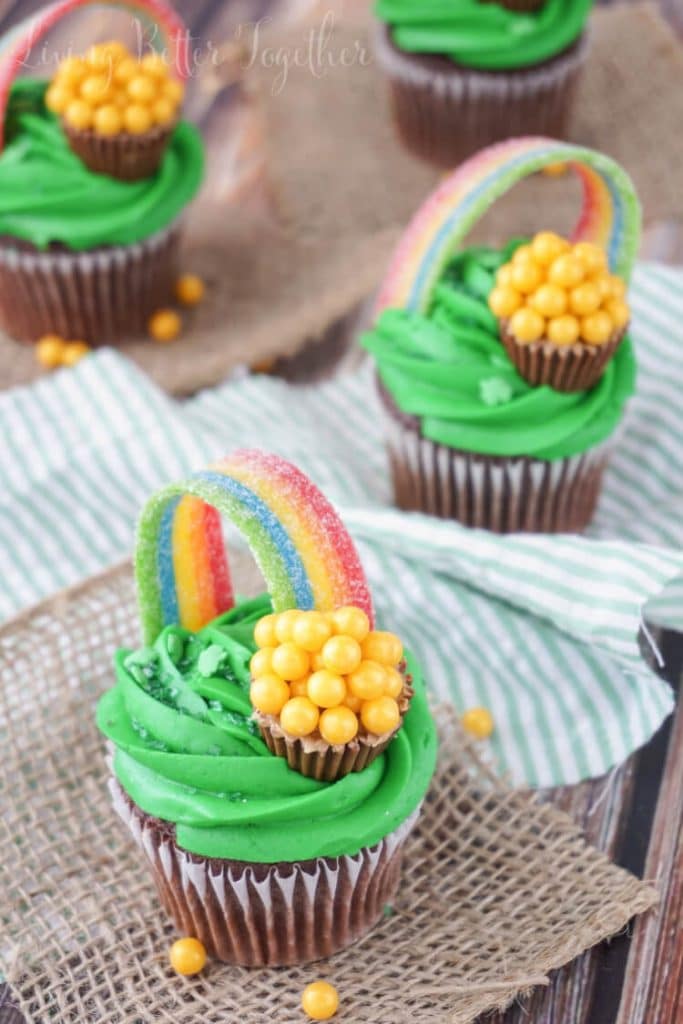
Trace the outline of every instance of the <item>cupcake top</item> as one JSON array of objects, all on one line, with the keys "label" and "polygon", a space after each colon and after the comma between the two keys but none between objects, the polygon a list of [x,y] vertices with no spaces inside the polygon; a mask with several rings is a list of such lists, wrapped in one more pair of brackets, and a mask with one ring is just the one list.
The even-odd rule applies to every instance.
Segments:
[{"label": "cupcake top", "polygon": [[[269,863],[354,853],[389,834],[418,808],[435,767],[436,738],[418,665],[394,636],[374,630],[372,602],[354,545],[330,504],[302,473],[279,457],[241,451],[191,478],[155,494],[144,509],[138,531],[136,573],[145,647],[117,652],[116,686],[101,699],[97,724],[114,745],[114,774],[126,793],[144,812],[175,824],[178,845],[203,856]],[[253,697],[255,682],[270,675],[291,693],[296,656],[315,657],[312,649],[336,615],[339,627],[332,668],[348,667],[349,642],[362,629],[372,659],[393,659],[410,678],[412,698],[404,720],[386,748],[367,766],[332,783],[306,777],[269,749],[260,733]],[[246,536],[271,593],[254,600],[234,603],[220,527],[221,512]],[[257,665],[256,680],[250,666],[265,656],[269,665]],[[271,643],[278,623],[282,644]],[[386,663],[387,681],[393,667]],[[330,697],[321,691],[322,705]]]},{"label": "cupcake top", "polygon": [[500,342],[498,321],[487,305],[495,282],[495,275],[520,243],[516,242],[502,249],[480,247],[465,249],[453,258],[436,289],[429,313],[392,308],[383,311],[372,329],[360,341],[376,360],[380,380],[402,412],[419,417],[423,436],[456,449],[497,456],[531,455],[548,461],[582,453],[610,436],[622,417],[626,401],[635,389],[635,363],[631,341],[626,339],[608,365],[598,385],[588,391],[565,394],[546,386],[533,387],[521,378]]},{"label": "cupcake top", "polygon": [[498,2],[475,0],[376,0],[375,15],[390,27],[393,41],[399,49],[412,54],[434,54],[448,57],[456,64],[470,68],[494,71],[522,68],[538,64],[556,56],[571,46],[581,35],[592,6],[592,0],[546,0],[539,11],[521,12],[507,9]]},{"label": "cupcake top", "polygon": [[[620,339],[629,314],[623,296],[640,236],[640,210],[630,179],[617,164],[597,152],[540,138],[512,139],[482,151],[449,176],[415,214],[396,250],[379,291],[376,325],[361,341],[377,362],[380,380],[400,411],[420,418],[423,436],[450,447],[492,456],[535,456],[548,461],[582,453],[608,437],[619,423],[635,382],[634,352],[629,338]],[[581,178],[585,201],[575,232],[576,247],[547,231],[530,241],[516,239],[504,247],[462,247],[468,231],[495,201],[522,178],[558,161],[569,162]],[[520,342],[531,343],[551,329],[555,347],[574,357],[577,340],[593,352],[602,347],[610,361],[597,363],[596,385],[577,390],[528,381],[531,374],[520,375],[501,339],[503,323],[517,328]],[[616,331],[613,350],[604,345]]]},{"label": "cupcake top", "polygon": [[46,82],[23,78],[12,86],[6,125],[6,144],[0,156],[0,234],[23,240],[43,249],[56,242],[74,250],[139,242],[171,224],[197,192],[203,175],[203,145],[199,134],[189,123],[182,121],[176,126],[158,171],[148,179],[127,183],[89,170],[71,150],[58,118],[45,105]]},{"label": "cupcake top", "polygon": [[[107,246],[134,244],[169,226],[199,189],[203,172],[203,146],[198,132],[178,117],[190,64],[190,37],[179,14],[163,0],[136,0],[135,9],[152,31],[152,38],[161,51],[135,58],[122,43],[114,41],[91,46],[82,57],[69,55],[59,63],[52,83],[17,77],[47,33],[74,10],[93,0],[57,0],[20,23],[2,41],[0,57],[0,237],[15,239],[42,249],[54,246],[77,251]],[[113,0],[113,5],[127,8],[131,5]]]}]

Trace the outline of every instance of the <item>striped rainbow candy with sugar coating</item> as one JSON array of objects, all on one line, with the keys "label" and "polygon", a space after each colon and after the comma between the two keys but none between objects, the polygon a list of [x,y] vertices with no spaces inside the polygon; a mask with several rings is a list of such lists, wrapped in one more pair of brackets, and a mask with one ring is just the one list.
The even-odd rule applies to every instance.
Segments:
[{"label": "striped rainbow candy with sugar coating", "polygon": [[605,249],[611,270],[628,281],[639,245],[641,225],[640,206],[631,179],[620,165],[605,155],[587,148],[540,137],[520,137],[486,148],[464,163],[446,178],[417,211],[396,248],[376,300],[376,314],[389,307],[427,311],[434,288],[446,265],[474,225],[494,202],[525,177],[555,163],[569,163],[580,177],[583,191],[582,211],[572,236],[573,241],[591,241]]},{"label": "striped rainbow candy with sugar coating", "polygon": [[95,4],[126,9],[157,27],[162,35],[156,49],[165,48],[178,78],[185,79],[189,74],[189,37],[183,19],[163,0],[58,0],[40,12],[17,25],[0,39],[0,152],[4,144],[4,125],[11,86],[34,46],[66,15],[77,9]]},{"label": "striped rainbow candy with sugar coating", "polygon": [[370,592],[355,546],[335,510],[319,490],[299,469],[280,457],[253,450],[240,450],[184,481],[167,486],[152,497],[144,508],[138,525],[135,564],[139,606],[145,642],[152,643],[166,624],[178,624],[195,631],[232,606],[234,600],[221,526],[222,513],[243,533],[261,570],[276,612],[292,608],[329,610],[346,605],[361,607],[374,622]]}]

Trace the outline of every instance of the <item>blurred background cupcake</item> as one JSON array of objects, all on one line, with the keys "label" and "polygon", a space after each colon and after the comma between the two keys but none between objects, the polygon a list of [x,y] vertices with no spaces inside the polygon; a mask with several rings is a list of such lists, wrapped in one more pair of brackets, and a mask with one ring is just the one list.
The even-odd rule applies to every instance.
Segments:
[{"label": "blurred background cupcake", "polygon": [[[477,155],[446,180],[417,213],[399,245],[380,292],[375,327],[360,340],[376,361],[396,503],[402,508],[460,520],[467,525],[500,531],[574,532],[584,529],[594,514],[606,465],[635,382],[635,360],[627,329],[626,285],[639,240],[640,212],[630,179],[618,165],[600,153],[529,137],[501,144]],[[523,177],[561,158],[579,170],[584,189],[584,207],[575,245],[546,230],[530,240],[514,239],[501,247],[461,247],[465,235],[492,202]]]},{"label": "blurred background cupcake", "polygon": [[392,113],[402,141],[415,154],[441,167],[453,167],[479,149],[509,136],[531,134],[562,138],[566,136],[573,95],[587,50],[585,27],[593,0],[414,0],[377,0],[375,11],[377,19],[376,46],[377,59],[389,79]]},{"label": "blurred background cupcake", "polygon": [[0,109],[4,132],[0,161],[0,327],[17,340],[32,342],[47,334],[80,339],[90,344],[118,341],[144,330],[150,314],[170,301],[176,276],[181,214],[200,186],[203,172],[203,144],[197,131],[180,117],[187,63],[187,37],[182,23],[173,10],[156,1],[150,8],[164,53],[131,54],[118,40],[90,47],[82,57],[69,55],[58,66],[52,81],[24,78],[12,81],[24,55],[69,9],[68,3],[46,8],[27,37],[19,31],[19,43],[5,55],[1,68],[6,109]]}]

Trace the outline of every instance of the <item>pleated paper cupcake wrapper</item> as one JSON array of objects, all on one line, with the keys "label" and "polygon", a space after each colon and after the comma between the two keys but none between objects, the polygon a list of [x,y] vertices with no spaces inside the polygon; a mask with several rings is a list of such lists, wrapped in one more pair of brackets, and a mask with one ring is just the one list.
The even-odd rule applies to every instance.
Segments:
[{"label": "pleated paper cupcake wrapper", "polygon": [[510,358],[523,378],[533,386],[548,385],[558,391],[568,393],[588,390],[596,385],[626,334],[626,329],[617,332],[605,345],[595,346],[577,344],[570,346],[558,346],[546,341],[524,344],[517,341],[508,328],[506,323],[502,321],[500,334],[502,342]]},{"label": "pleated paper cupcake wrapper", "polygon": [[388,411],[389,399],[383,394],[386,411],[386,438],[397,506],[408,511],[418,511],[500,533],[520,531],[550,533],[582,531],[592,519],[600,492],[602,479],[614,442],[610,440],[582,454],[552,461],[523,456],[509,457],[486,456],[453,449],[420,436],[419,427],[398,411]]},{"label": "pleated paper cupcake wrapper", "polygon": [[64,120],[62,124],[71,149],[92,172],[105,174],[124,181],[134,181],[147,178],[154,174],[159,166],[175,126],[157,127],[141,135],[125,133],[113,136],[102,136],[91,130],[77,130],[72,127]]},{"label": "pleated paper cupcake wrapper", "polygon": [[11,244],[0,244],[0,327],[17,340],[33,342],[43,335],[55,333],[67,339],[81,339],[92,345],[121,342],[129,336],[144,333],[150,314],[170,300],[176,275],[180,228],[178,222],[139,243],[79,252],[26,250]]},{"label": "pleated paper cupcake wrapper", "polygon": [[171,827],[148,816],[132,803],[114,779],[109,780],[114,807],[148,861],[162,902],[181,934],[199,938],[212,956],[226,962],[251,967],[295,965],[325,958],[360,939],[375,925],[397,892],[404,842],[417,819],[419,810],[375,846],[362,849],[357,855],[264,865],[203,858],[180,849],[174,841]]},{"label": "pleated paper cupcake wrapper", "polygon": [[375,51],[379,64],[389,78],[392,112],[399,135],[405,146],[415,154],[441,167],[452,168],[481,148],[512,136],[532,134],[560,139],[566,137],[571,106],[578,77],[587,52],[587,41],[584,36],[567,52],[539,66],[505,72],[485,72],[449,65],[447,58],[405,54],[393,44],[388,27],[380,24],[375,33]]},{"label": "pleated paper cupcake wrapper", "polygon": [[[385,751],[400,728],[414,691],[407,679],[398,700],[401,722],[393,731],[377,736],[359,735],[350,743],[343,745],[331,745],[319,737],[294,737],[285,733],[276,716],[254,712],[254,718],[258,723],[262,738],[272,753],[285,759],[290,767],[303,775],[320,781],[333,782],[353,772],[361,772]],[[404,662],[401,671],[405,674]]]}]

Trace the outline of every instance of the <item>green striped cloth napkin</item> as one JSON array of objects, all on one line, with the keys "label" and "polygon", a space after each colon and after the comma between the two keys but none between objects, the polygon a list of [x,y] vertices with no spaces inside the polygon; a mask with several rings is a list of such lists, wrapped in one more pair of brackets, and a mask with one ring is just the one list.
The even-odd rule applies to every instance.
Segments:
[{"label": "green striped cloth napkin", "polygon": [[1,490],[0,541],[0,616],[4,617],[130,552],[135,516],[151,491],[233,448],[247,444],[278,452],[300,465],[336,503],[359,546],[382,622],[399,631],[421,660],[433,692],[462,709],[483,704],[492,710],[497,724],[490,753],[515,782],[537,785],[562,784],[605,772],[645,741],[672,709],[672,693],[644,662],[637,643],[646,603],[647,619],[683,628],[683,563],[681,524],[683,505],[683,447],[676,419],[683,378],[677,333],[683,320],[683,274],[658,266],[641,266],[636,275],[632,296],[640,377],[623,441],[611,468],[591,537],[496,536],[390,508],[390,484],[370,366],[310,389],[292,389],[283,382],[262,377],[236,378],[181,405],[165,396],[121,356],[109,349],[33,385],[0,395]]}]

